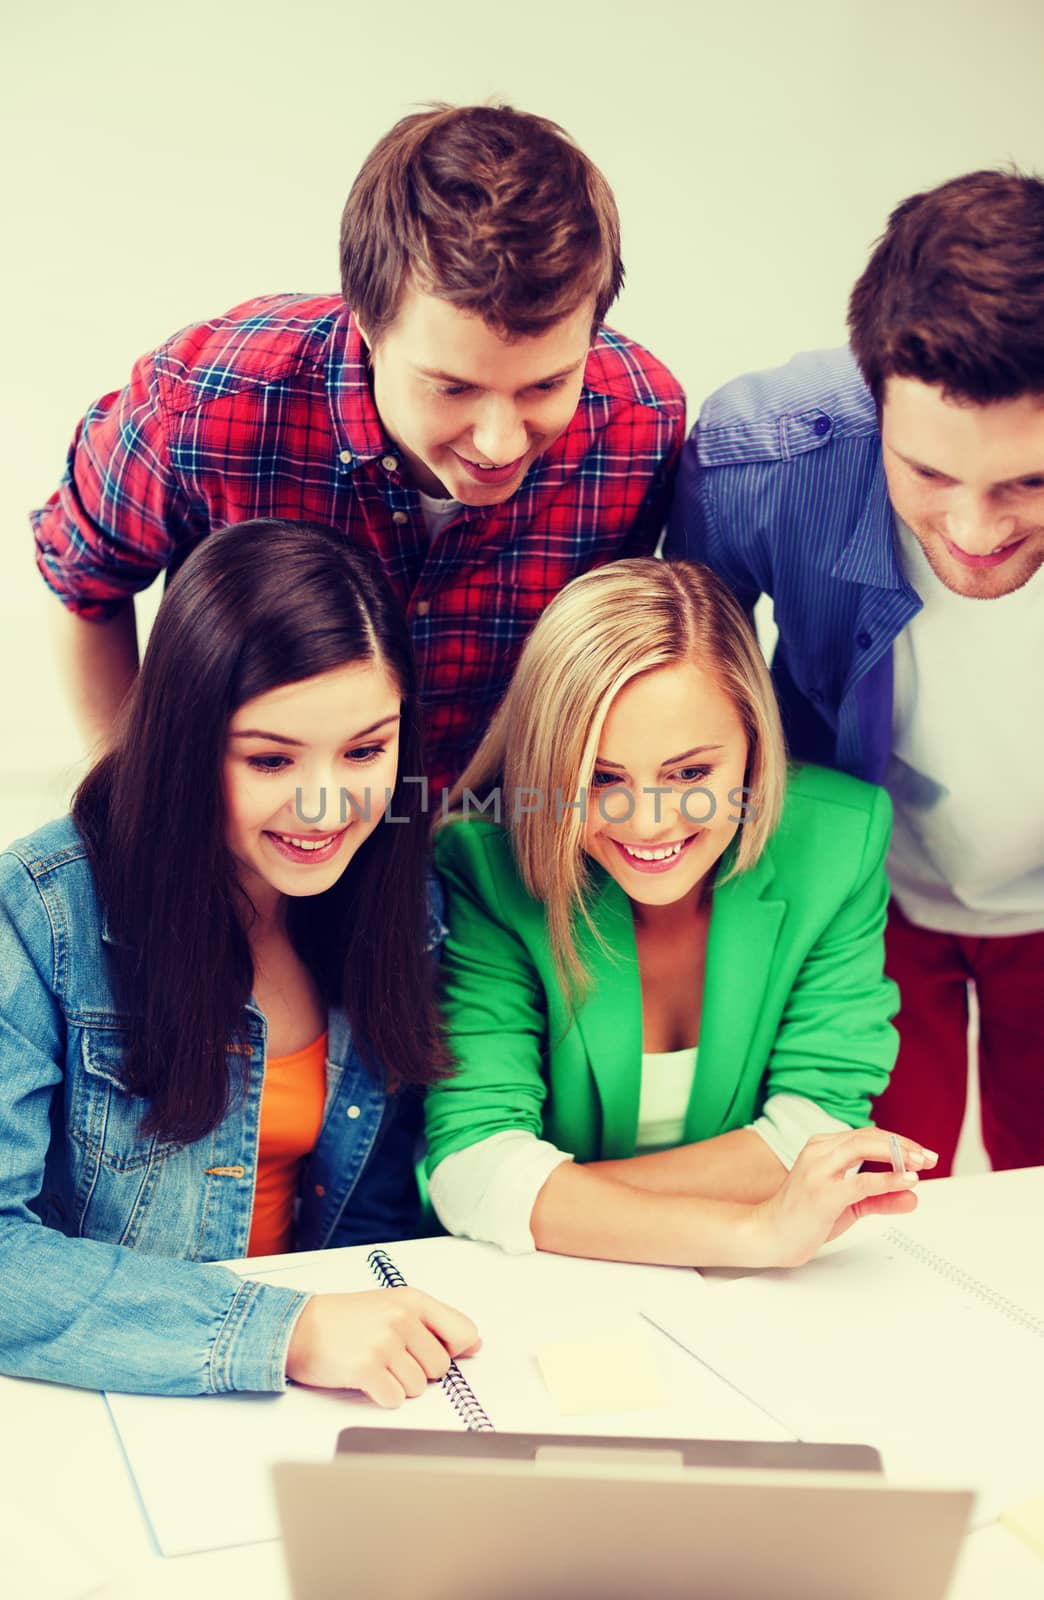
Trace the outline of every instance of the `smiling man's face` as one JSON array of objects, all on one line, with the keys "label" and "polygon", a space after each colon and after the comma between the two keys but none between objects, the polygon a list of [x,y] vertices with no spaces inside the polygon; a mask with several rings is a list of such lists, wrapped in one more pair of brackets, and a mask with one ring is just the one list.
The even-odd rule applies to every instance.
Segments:
[{"label": "smiling man's face", "polygon": [[399,448],[407,475],[421,491],[479,507],[501,503],[515,493],[532,463],[564,432],[577,409],[592,332],[594,296],[587,296],[576,309],[540,335],[508,341],[478,318],[432,295],[408,287],[395,320],[372,350],[374,397],[384,428]]},{"label": "smiling man's face", "polygon": [[941,389],[910,378],[892,377],[885,384],[881,423],[884,464],[892,506],[915,535],[937,577],[949,590],[969,598],[996,599],[1023,587],[1044,563],[1044,396],[1031,395],[981,406],[946,398]]}]

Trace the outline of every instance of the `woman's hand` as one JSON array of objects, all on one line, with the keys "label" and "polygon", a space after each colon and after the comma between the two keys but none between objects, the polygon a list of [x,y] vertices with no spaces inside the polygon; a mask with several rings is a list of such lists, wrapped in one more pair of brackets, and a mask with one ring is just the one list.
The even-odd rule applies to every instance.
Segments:
[{"label": "woman's hand", "polygon": [[422,1393],[430,1380],[443,1377],[452,1358],[474,1354],[482,1344],[475,1326],[468,1317],[420,1291],[407,1287],[341,1294],[319,1294],[310,1299],[300,1315],[291,1338],[286,1367],[289,1380],[318,1387],[359,1389],[380,1406],[393,1408]]},{"label": "woman's hand", "polygon": [[[862,1216],[911,1212],[916,1208],[918,1171],[932,1167],[937,1159],[936,1153],[904,1137],[897,1136],[908,1171],[901,1173],[892,1172],[888,1131],[868,1127],[837,1133],[815,1135],[809,1139],[783,1184],[772,1197],[753,1208],[752,1221],[755,1258],[743,1264],[792,1268],[808,1261],[823,1244],[845,1232]],[[858,1169],[863,1161],[888,1162],[888,1171],[862,1172]]]}]

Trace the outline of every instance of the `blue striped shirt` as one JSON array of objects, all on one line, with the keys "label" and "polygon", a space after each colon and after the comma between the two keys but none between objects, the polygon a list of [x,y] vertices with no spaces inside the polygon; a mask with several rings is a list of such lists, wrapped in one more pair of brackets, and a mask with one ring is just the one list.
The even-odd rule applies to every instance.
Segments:
[{"label": "blue striped shirt", "polygon": [[772,596],[779,635],[772,668],[791,755],[880,783],[884,780],[892,739],[892,642],[922,605],[899,568],[874,404],[848,349],[800,354],[781,368],[736,379],[710,397],[685,445],[664,552],[702,562],[717,572],[749,610],[762,593]]}]

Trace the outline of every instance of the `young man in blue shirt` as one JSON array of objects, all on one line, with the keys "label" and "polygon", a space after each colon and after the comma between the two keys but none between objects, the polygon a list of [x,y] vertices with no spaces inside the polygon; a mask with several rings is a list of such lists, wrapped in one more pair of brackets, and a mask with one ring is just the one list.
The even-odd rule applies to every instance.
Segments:
[{"label": "young man in blue shirt", "polygon": [[982,170],[902,202],[850,296],[851,349],[802,354],[780,369],[736,379],[707,401],[685,449],[666,550],[710,564],[750,607],[762,592],[772,596],[779,636],[772,667],[792,756],[834,766],[888,787],[895,809],[887,951],[889,971],[901,986],[900,1055],[890,1086],[874,1108],[877,1120],[928,1140],[940,1153],[936,1174],[949,1172],[965,1109],[969,984],[978,992],[983,1136],[994,1167],[1044,1163],[1044,746],[1040,701],[1044,665],[1044,181],[1016,174]]}]

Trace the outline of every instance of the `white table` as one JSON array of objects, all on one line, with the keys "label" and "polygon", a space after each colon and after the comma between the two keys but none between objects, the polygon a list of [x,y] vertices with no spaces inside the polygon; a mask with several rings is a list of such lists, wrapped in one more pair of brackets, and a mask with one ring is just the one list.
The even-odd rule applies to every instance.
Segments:
[{"label": "white table", "polygon": [[[267,1543],[166,1560],[155,1556],[122,1453],[102,1397],[95,1393],[18,1380],[0,1378],[0,1506],[6,1508],[7,1521],[0,1520],[4,1600],[212,1600],[227,1600],[230,1593],[248,1594],[252,1600],[290,1600],[279,1546]],[[994,1594],[1008,1600],[1040,1600],[1044,1593],[1044,1562],[1002,1527],[996,1524],[969,1535],[949,1600],[979,1600]],[[942,1211],[1003,1215],[1016,1210],[1044,1217],[1044,1168],[925,1183],[921,1204]],[[16,1528],[24,1528],[28,1556],[21,1571],[10,1540]],[[707,1274],[712,1285],[727,1275]]]}]

